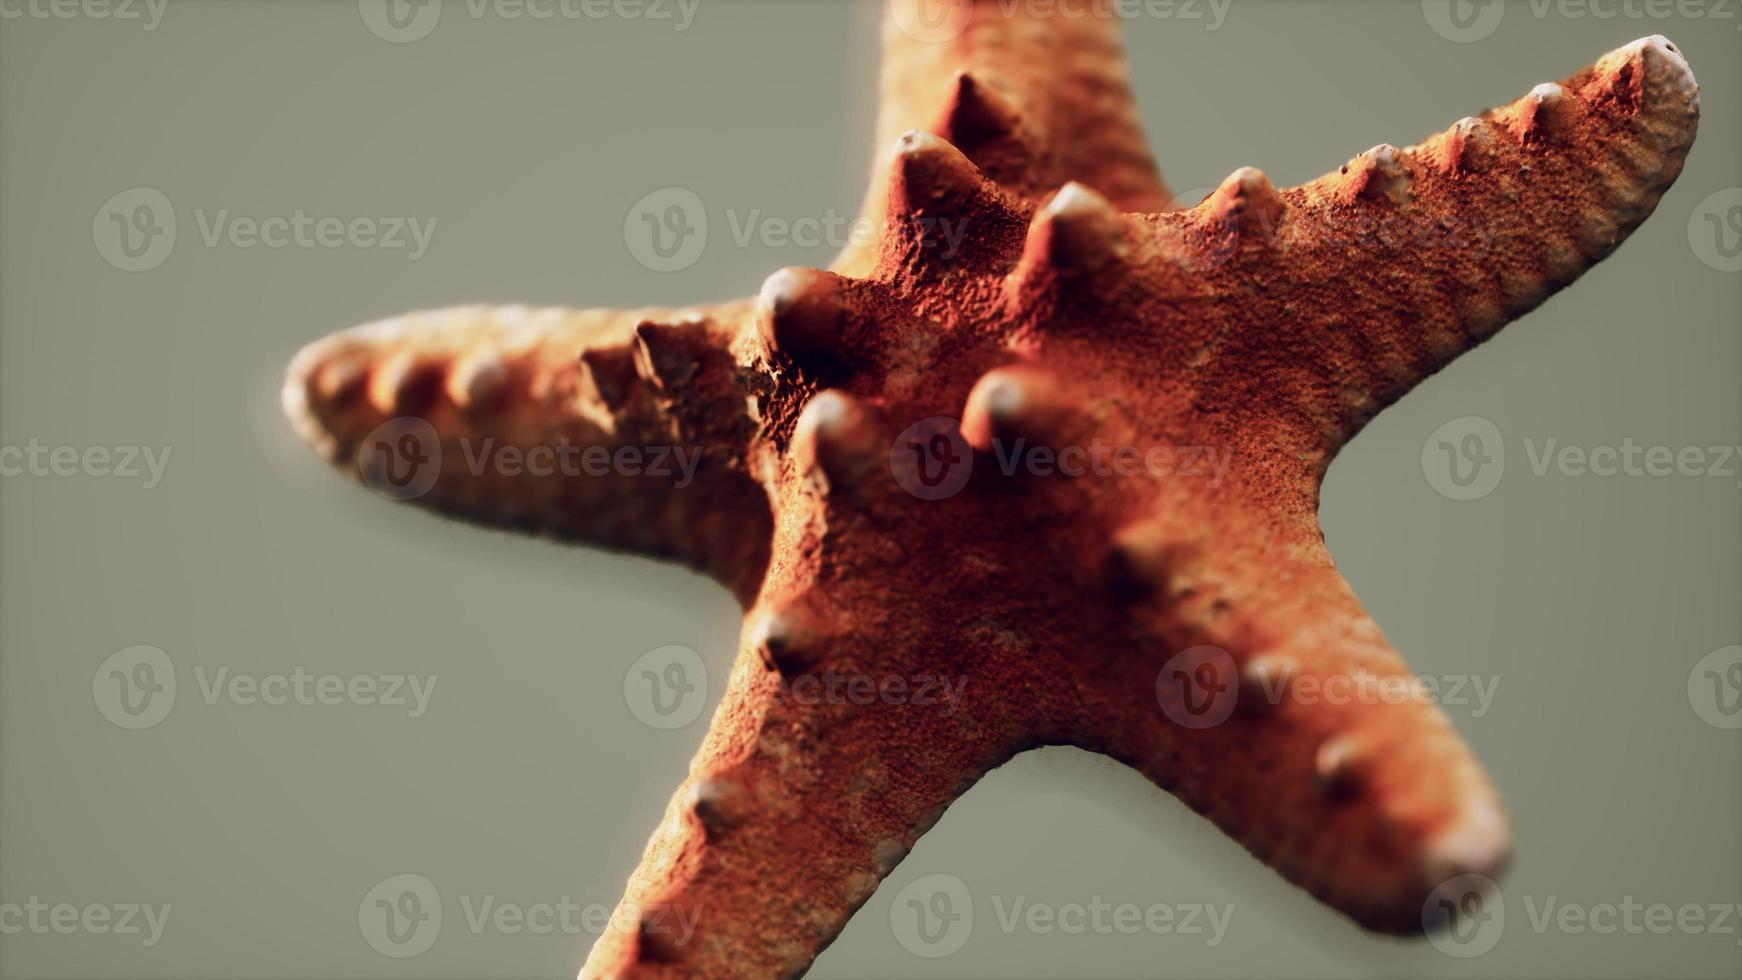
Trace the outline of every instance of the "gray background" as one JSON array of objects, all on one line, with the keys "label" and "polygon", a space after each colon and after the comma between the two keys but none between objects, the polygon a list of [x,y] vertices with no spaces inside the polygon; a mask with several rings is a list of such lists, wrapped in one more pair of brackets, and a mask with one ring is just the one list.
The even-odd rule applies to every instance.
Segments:
[{"label": "gray background", "polygon": [[[8,977],[572,976],[593,936],[472,934],[459,901],[612,903],[698,741],[736,645],[737,610],[724,591],[675,567],[469,528],[386,502],[328,472],[290,436],[276,408],[280,371],[297,346],[327,331],[403,309],[478,300],[622,306],[742,295],[781,264],[826,264],[831,249],[736,247],[724,213],[853,214],[871,155],[877,12],[870,4],[704,2],[687,32],[646,20],[509,21],[452,4],[427,39],[392,45],[372,34],[351,2],[172,0],[160,24],[24,17],[0,22],[0,444],[173,447],[164,481],[10,476],[0,489],[0,902],[174,903],[161,943],[110,935],[0,935],[0,973]],[[1741,640],[1738,479],[1533,476],[1523,443],[1738,445],[1742,277],[1703,264],[1689,240],[1704,197],[1742,184],[1742,39],[1737,19],[1597,19],[1511,6],[1492,37],[1456,44],[1433,32],[1418,2],[1391,2],[1234,2],[1223,24],[1142,16],[1127,27],[1135,81],[1152,142],[1175,189],[1211,186],[1238,165],[1259,164],[1281,185],[1307,180],[1382,140],[1402,144],[1576,69],[1635,36],[1664,32],[1686,49],[1704,87],[1705,121],[1687,170],[1653,219],[1603,267],[1385,413],[1335,463],[1323,516],[1336,556],[1378,620],[1423,675],[1500,678],[1491,711],[1447,708],[1498,782],[1515,820],[1518,862],[1504,881],[1506,932],[1487,955],[1456,960],[1427,943],[1370,936],[1302,895],[1137,774],[1074,750],[1035,752],[996,772],[954,806],[816,964],[814,976],[1737,976],[1739,935],[1602,935],[1533,928],[1525,902],[1701,904],[1742,902],[1742,734],[1702,722],[1686,689],[1697,660]],[[205,704],[193,668],[259,674],[310,672],[438,674],[426,715],[388,707]],[[237,215],[415,216],[439,220],[430,250],[205,247],[195,217]],[[1065,934],[1000,929],[993,902],[1064,903],[1234,904],[1227,937]],[[623,217],[642,194],[676,184],[698,192],[716,226],[702,260],[678,275],[643,268],[624,245]],[[357,905],[376,882],[411,871],[438,885],[447,920],[433,949],[411,960],[379,956],[360,935]],[[174,253],[152,272],[118,272],[95,249],[92,218],[111,194],[144,185],[166,193],[181,225]],[[93,705],[92,675],[109,654],[137,643],[164,649],[182,687],[169,718],[142,732],[115,727]],[[624,674],[642,653],[675,643],[699,650],[714,680],[702,719],[671,731],[645,726],[624,696]],[[1509,452],[1504,479],[1482,500],[1449,501],[1423,477],[1421,447],[1441,423],[1473,414],[1495,421]],[[946,959],[917,958],[891,932],[891,896],[932,873],[956,875],[974,898],[978,920],[967,946]]]}]

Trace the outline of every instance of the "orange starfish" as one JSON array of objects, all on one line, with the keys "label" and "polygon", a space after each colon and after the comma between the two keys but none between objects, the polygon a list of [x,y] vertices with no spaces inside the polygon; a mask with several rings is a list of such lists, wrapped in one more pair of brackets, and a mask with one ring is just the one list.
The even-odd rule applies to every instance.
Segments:
[{"label": "orange starfish", "polygon": [[[1333,455],[1381,408],[1602,259],[1647,216],[1679,173],[1698,124],[1698,87],[1677,48],[1659,36],[1636,41],[1567,79],[1404,149],[1376,146],[1325,178],[1279,193],[1259,170],[1239,169],[1198,207],[1174,211],[1138,127],[1114,18],[1044,19],[1018,5],[976,2],[935,38],[887,18],[879,141],[887,147],[865,204],[882,231],[825,270],[781,270],[751,299],[694,309],[579,312],[479,307],[412,315],[338,334],[304,349],[290,368],[284,404],[298,431],[339,466],[450,513],[680,559],[719,578],[747,607],[742,647],[711,729],[630,882],[622,904],[643,926],[600,939],[583,976],[757,976],[801,974],[946,807],[986,772],[1029,747],[1068,743],[1122,759],[1181,797],[1285,876],[1371,928],[1417,931],[1435,885],[1460,873],[1496,874],[1509,855],[1509,829],[1495,791],[1442,712],[1422,697],[1307,699],[1291,692],[1360,676],[1408,686],[1412,677],[1334,566],[1315,518],[1320,481]],[[694,483],[472,462],[483,444],[512,449],[694,447],[704,454]],[[950,699],[916,696],[923,677],[955,683]],[[695,932],[662,928],[674,907]],[[413,482],[400,466],[437,461]]]}]

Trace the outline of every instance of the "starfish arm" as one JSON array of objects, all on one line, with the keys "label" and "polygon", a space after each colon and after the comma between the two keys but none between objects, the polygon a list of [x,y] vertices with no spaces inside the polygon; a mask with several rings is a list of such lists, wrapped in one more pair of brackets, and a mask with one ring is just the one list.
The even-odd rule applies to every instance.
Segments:
[{"label": "starfish arm", "polygon": [[1305,519],[1255,528],[1224,521],[1201,550],[1156,525],[1136,524],[1120,536],[1113,563],[1131,604],[1128,610],[1166,659],[1136,653],[1110,658],[1100,681],[1090,684],[1089,716],[1105,719],[1098,748],[1134,766],[1209,818],[1281,874],[1372,929],[1410,933],[1434,925],[1440,910],[1426,905],[1437,886],[1460,874],[1497,875],[1510,857],[1510,831],[1496,791],[1448,719],[1366,613],[1333,563],[1313,520]]},{"label": "starfish arm", "polygon": [[702,748],[656,829],[612,920],[625,925],[601,936],[580,973],[581,978],[800,976],[952,800],[1012,753],[963,715],[920,703],[910,690],[899,705],[861,689],[865,676],[806,669],[783,672],[768,663],[777,659],[790,668],[815,650],[801,650],[790,623],[770,629],[764,620],[748,630],[747,642]]},{"label": "starfish arm", "polygon": [[1379,146],[1313,183],[1279,194],[1257,170],[1239,170],[1200,206],[1164,228],[1184,237],[1182,255],[1201,270],[1206,288],[1227,301],[1220,352],[1228,364],[1267,365],[1264,371],[1241,370],[1249,388],[1225,396],[1303,405],[1333,452],[1380,409],[1608,256],[1649,215],[1678,175],[1696,134],[1699,89],[1685,59],[1667,39],[1649,36],[1617,50],[1561,83],[1540,85],[1518,102],[1469,118],[1407,150]]},{"label": "starfish arm", "polygon": [[[1084,11],[1081,17],[1044,16],[1028,5],[989,0],[936,4],[929,0],[889,0],[884,17],[880,112],[877,129],[877,157],[862,212],[873,223],[884,220],[891,174],[883,151],[908,131],[925,131],[950,141],[993,180],[1012,193],[1034,200],[1071,179],[1091,186],[1128,211],[1165,211],[1171,200],[1147,145],[1129,82],[1119,19],[1103,11]],[[833,267],[844,274],[865,275],[876,265],[876,243],[848,248]]]},{"label": "starfish arm", "polygon": [[331,335],[302,349],[287,371],[283,405],[295,428],[323,457],[384,493],[482,523],[545,532],[679,560],[715,575],[744,600],[752,596],[766,562],[770,529],[765,496],[746,472],[745,453],[756,428],[728,342],[753,306],[742,301],[706,309],[637,311],[464,307],[410,314]]}]

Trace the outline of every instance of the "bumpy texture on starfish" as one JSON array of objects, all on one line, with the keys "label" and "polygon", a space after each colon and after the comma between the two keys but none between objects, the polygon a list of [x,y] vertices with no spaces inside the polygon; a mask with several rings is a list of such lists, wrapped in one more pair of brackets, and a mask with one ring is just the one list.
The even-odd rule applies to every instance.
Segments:
[{"label": "bumpy texture on starfish", "polygon": [[[1046,744],[1078,745],[1126,761],[1200,811],[1287,877],[1371,928],[1414,931],[1435,883],[1462,872],[1497,873],[1510,851],[1506,817],[1485,775],[1438,708],[1414,699],[1337,704],[1274,695],[1310,678],[1411,676],[1333,565],[1316,520],[1318,486],[1332,456],[1382,407],[1606,256],[1648,214],[1678,174],[1697,128],[1697,86],[1677,48],[1659,36],[1634,42],[1567,79],[1405,149],[1381,145],[1320,180],[1279,193],[1258,170],[1238,170],[1198,207],[1174,211],[1139,131],[1114,20],[1035,20],[986,1],[950,40],[930,44],[886,27],[880,161],[866,213],[886,217],[879,240],[823,269],[776,272],[757,298],[691,310],[585,311],[471,308],[413,315],[339,334],[306,348],[291,366],[284,401],[297,428],[336,464],[367,476],[366,434],[396,415],[425,418],[443,443],[442,471],[422,502],[486,523],[521,526],[683,560],[717,577],[747,605],[742,648],[705,742],[628,885],[625,909],[679,905],[698,925],[685,943],[655,923],[598,941],[583,976],[762,976],[801,973],[954,798],[1015,753]],[[1015,447],[1216,447],[1230,462],[1218,486],[1190,477],[1009,475],[981,464],[952,496],[912,482],[937,436],[983,453]],[[645,479],[470,471],[461,442],[505,446],[678,444],[705,450],[696,484],[680,489]],[[827,674],[963,678],[959,700],[795,698],[792,678]],[[1179,724],[1164,706],[1177,674],[1214,683],[1219,668],[1250,693],[1219,725]],[[931,417],[961,417],[910,447],[896,435]]]}]

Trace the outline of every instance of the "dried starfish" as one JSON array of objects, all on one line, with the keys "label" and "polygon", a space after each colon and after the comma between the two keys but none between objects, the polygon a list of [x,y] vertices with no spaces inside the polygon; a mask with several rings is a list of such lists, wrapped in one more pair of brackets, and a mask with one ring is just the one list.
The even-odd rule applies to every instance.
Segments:
[{"label": "dried starfish", "polygon": [[[1288,878],[1373,929],[1416,931],[1435,884],[1460,873],[1496,874],[1509,855],[1509,826],[1491,784],[1438,708],[1420,700],[1335,704],[1287,696],[1306,679],[1412,676],[1334,566],[1315,518],[1320,481],[1332,457],[1377,411],[1603,258],[1648,215],[1679,172],[1696,130],[1699,92],[1683,56],[1663,37],[1640,39],[1565,80],[1403,150],[1381,145],[1315,182],[1279,193],[1259,170],[1239,169],[1198,207],[1174,211],[1140,133],[1114,19],[1035,19],[1013,4],[957,6],[959,30],[935,43],[886,26],[880,140],[894,149],[876,168],[865,213],[882,219],[879,239],[822,270],[781,270],[751,299],[691,310],[586,311],[470,308],[407,316],[336,335],[306,348],[289,368],[285,405],[297,428],[334,463],[369,476],[376,426],[401,415],[425,419],[445,452],[424,503],[489,524],[522,526],[682,560],[715,576],[747,606],[743,644],[709,733],[629,883],[623,909],[646,910],[642,928],[603,936],[583,976],[801,974],[944,809],[988,770],[1035,745],[1076,745],[1126,761],[1203,813]],[[678,445],[705,450],[697,483],[684,489],[647,479],[469,471],[462,448],[489,440],[506,447]],[[992,461],[1021,447],[1214,447],[1231,461],[1224,481],[1153,475],[1005,475]],[[795,678],[963,678],[957,702],[799,697]],[[1201,726],[1169,699],[1213,697],[1233,689],[1240,710]],[[667,904],[698,923],[687,942],[656,923]],[[941,233],[953,222],[967,232],[953,252]]]}]

